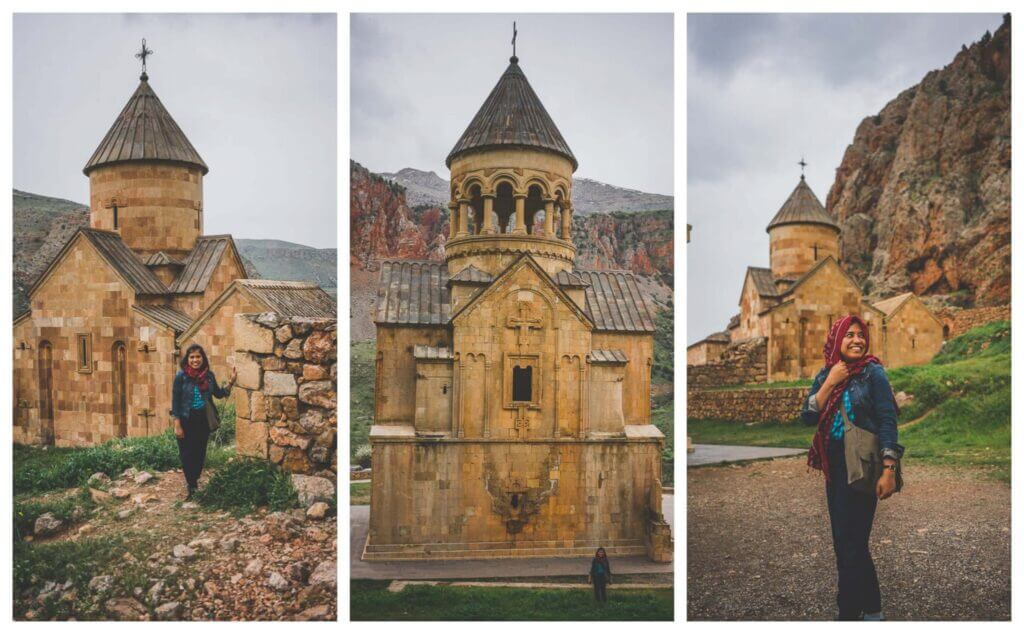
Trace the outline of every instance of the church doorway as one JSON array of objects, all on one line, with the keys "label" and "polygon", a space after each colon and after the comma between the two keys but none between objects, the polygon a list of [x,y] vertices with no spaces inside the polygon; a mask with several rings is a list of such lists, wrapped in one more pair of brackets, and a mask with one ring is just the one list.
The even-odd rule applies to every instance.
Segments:
[{"label": "church doorway", "polygon": [[113,371],[114,411],[114,425],[118,437],[127,437],[127,396],[126,375],[127,375],[125,346],[123,342],[116,342],[112,348]]},{"label": "church doorway", "polygon": [[44,443],[50,445],[54,444],[53,388],[52,379],[52,364],[53,360],[52,345],[47,341],[41,341],[38,348],[38,372],[39,402],[40,434]]}]

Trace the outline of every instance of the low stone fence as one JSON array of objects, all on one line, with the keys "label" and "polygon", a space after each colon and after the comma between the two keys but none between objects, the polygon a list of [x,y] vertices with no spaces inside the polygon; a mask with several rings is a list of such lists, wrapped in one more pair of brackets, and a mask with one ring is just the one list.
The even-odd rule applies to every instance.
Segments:
[{"label": "low stone fence", "polygon": [[936,315],[947,329],[946,341],[964,333],[971,329],[994,321],[1011,320],[1011,309],[1010,305],[995,306],[966,309],[952,307],[942,308],[935,311]]},{"label": "low stone fence", "polygon": [[267,458],[292,473],[314,474],[335,480],[337,469],[337,349],[336,319],[285,318],[273,313],[235,315],[235,362],[238,373],[236,387],[233,396],[236,409],[236,443],[238,454]]},{"label": "low stone fence", "polygon": [[767,338],[754,338],[732,344],[724,351],[719,359],[703,365],[687,365],[687,385],[689,389],[767,382]]},{"label": "low stone fence", "polygon": [[773,422],[790,423],[798,420],[803,403],[809,392],[809,388],[775,388],[719,390],[687,390],[687,419],[713,419],[743,422]]}]

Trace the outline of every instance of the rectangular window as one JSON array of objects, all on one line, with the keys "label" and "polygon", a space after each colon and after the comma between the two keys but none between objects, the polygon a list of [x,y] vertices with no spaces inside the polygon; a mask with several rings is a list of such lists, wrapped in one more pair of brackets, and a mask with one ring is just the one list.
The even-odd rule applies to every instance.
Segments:
[{"label": "rectangular window", "polygon": [[523,402],[528,403],[532,402],[532,374],[533,368],[529,366],[514,366],[512,374],[512,398],[513,402]]},{"label": "rectangular window", "polygon": [[91,334],[78,334],[76,338],[78,368],[78,372],[83,373],[87,373],[92,371],[92,361],[91,338]]}]

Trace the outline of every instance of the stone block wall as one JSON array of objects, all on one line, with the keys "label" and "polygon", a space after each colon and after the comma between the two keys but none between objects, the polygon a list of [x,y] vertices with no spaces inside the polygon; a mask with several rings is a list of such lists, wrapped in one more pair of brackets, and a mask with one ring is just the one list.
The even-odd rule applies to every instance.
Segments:
[{"label": "stone block wall", "polygon": [[234,320],[237,380],[233,396],[237,416],[236,441],[239,454],[267,458],[292,473],[314,474],[334,479],[337,469],[337,343],[336,319],[311,319],[282,317],[273,313],[235,315]]},{"label": "stone block wall", "polygon": [[738,342],[729,346],[718,360],[704,365],[687,365],[687,383],[689,389],[765,382],[767,378],[767,338],[756,338]]},{"label": "stone block wall", "polygon": [[742,422],[777,422],[788,423],[797,421],[805,399],[809,393],[809,388],[768,388],[762,389],[712,390],[687,390],[687,419],[712,419]]},{"label": "stone block wall", "polygon": [[1007,305],[964,309],[953,307],[942,308],[935,311],[936,315],[945,327],[945,340],[949,340],[963,334],[973,328],[995,321],[1011,320],[1011,306]]}]

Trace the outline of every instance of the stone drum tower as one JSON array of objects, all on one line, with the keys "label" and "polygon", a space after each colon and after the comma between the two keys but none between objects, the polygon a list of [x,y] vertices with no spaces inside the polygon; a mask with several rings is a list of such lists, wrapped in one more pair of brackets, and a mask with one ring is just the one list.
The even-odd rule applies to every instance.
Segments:
[{"label": "stone drum tower", "polygon": [[598,545],[615,554],[647,554],[658,562],[671,560],[671,533],[661,514],[661,453],[665,437],[650,422],[650,382],[654,321],[632,273],[576,269],[572,230],[572,176],[578,162],[514,57],[448,156],[451,178],[450,220],[444,263],[397,260],[383,262],[378,290],[375,423],[371,431],[373,474],[370,528],[362,557],[369,560],[530,556],[590,556]]},{"label": "stone drum tower", "polygon": [[138,87],[83,169],[90,181],[90,224],[91,228],[117,232],[127,246],[144,257],[163,251],[169,258],[183,258],[191,251],[203,230],[203,206],[202,183],[208,167],[150,87],[147,74],[143,71]]}]

